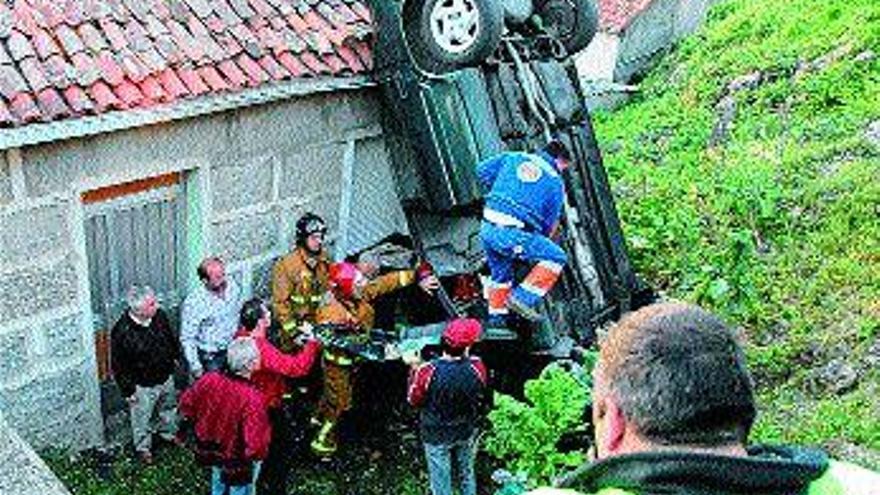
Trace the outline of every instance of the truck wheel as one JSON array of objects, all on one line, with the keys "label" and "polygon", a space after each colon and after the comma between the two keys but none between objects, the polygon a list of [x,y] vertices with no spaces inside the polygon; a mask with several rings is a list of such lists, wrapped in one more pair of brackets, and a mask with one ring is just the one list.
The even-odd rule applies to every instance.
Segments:
[{"label": "truck wheel", "polygon": [[493,53],[500,41],[504,22],[504,10],[499,0],[410,0],[403,7],[403,28],[408,46],[417,64],[424,70],[437,73],[447,72],[464,66],[477,64]]},{"label": "truck wheel", "polygon": [[596,0],[536,0],[535,11],[541,19],[547,32],[559,40],[570,54],[574,54],[587,46],[595,35],[598,27],[598,13]]}]

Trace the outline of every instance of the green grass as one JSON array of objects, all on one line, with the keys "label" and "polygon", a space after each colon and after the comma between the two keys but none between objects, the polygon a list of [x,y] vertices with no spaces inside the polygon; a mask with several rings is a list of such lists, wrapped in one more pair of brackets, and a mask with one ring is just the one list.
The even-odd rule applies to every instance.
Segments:
[{"label": "green grass", "polygon": [[[869,124],[880,119],[880,3],[873,0],[803,0],[773,1],[729,0],[712,8],[707,26],[676,48],[641,84],[641,95],[618,111],[597,115],[596,124],[634,264],[646,278],[673,297],[705,305],[746,329],[750,356],[764,404],[755,439],[819,444],[833,448],[849,443],[876,455],[866,458],[875,467],[880,467],[880,426],[876,373],[866,371],[860,363],[880,331],[880,150],[864,137]],[[738,108],[727,141],[714,147],[707,146],[717,119],[716,105],[731,81],[757,71],[762,75],[762,84],[733,93]],[[809,385],[815,370],[835,358],[844,358],[862,373],[855,389],[838,397]]]}]

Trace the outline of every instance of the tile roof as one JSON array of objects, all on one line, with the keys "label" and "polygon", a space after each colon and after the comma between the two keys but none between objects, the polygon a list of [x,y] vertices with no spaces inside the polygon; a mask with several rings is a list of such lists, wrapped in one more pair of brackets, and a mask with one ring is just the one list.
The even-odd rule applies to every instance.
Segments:
[{"label": "tile roof", "polygon": [[8,0],[0,3],[0,127],[13,127],[170,103],[205,95],[240,91],[295,78],[355,75],[372,69],[372,55],[368,40],[373,19],[363,0]]},{"label": "tile roof", "polygon": [[599,0],[598,4],[599,14],[599,30],[614,33],[618,33],[624,30],[634,18],[649,6],[655,0]]}]

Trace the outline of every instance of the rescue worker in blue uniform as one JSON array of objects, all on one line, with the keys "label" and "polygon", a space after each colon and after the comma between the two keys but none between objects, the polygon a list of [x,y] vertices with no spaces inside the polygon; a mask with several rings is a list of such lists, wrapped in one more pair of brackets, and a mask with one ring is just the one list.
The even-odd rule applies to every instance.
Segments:
[{"label": "rescue worker in blue uniform", "polygon": [[[561,174],[571,158],[569,151],[561,141],[553,139],[535,153],[505,152],[479,163],[476,172],[485,196],[485,203],[480,235],[490,271],[491,281],[487,291],[489,310],[488,327],[505,327],[509,308],[529,320],[539,320],[538,305],[557,281],[566,262],[566,253],[551,238],[556,232],[564,203],[564,183]],[[514,288],[514,262],[517,260],[533,263],[532,269],[519,285]]]}]

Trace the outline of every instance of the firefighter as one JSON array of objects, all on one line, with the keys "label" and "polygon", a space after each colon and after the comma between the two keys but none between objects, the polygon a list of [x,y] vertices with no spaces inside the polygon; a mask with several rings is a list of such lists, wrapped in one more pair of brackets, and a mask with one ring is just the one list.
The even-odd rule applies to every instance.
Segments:
[{"label": "firefighter", "polygon": [[[561,141],[553,139],[535,153],[504,152],[477,165],[477,176],[486,195],[480,234],[490,271],[491,283],[487,291],[489,310],[488,327],[506,327],[509,308],[531,321],[540,319],[537,306],[557,281],[566,262],[566,253],[551,239],[556,233],[564,202],[564,185],[561,173],[569,165],[570,153]],[[513,289],[515,260],[520,260],[535,264],[522,282]]]},{"label": "firefighter", "polygon": [[[331,265],[329,271],[330,295],[326,303],[318,309],[315,319],[317,324],[332,324],[354,335],[368,333],[374,324],[375,312],[372,303],[378,297],[416,282],[424,290],[430,293],[439,287],[439,280],[428,269],[395,271],[369,280],[356,264],[343,262]],[[324,374],[323,389],[315,421],[320,427],[311,447],[312,451],[321,458],[330,458],[337,451],[336,428],[341,415],[352,407],[352,373],[357,358],[342,350],[326,347],[323,353],[323,368]]]},{"label": "firefighter", "polygon": [[272,292],[273,311],[281,325],[279,344],[282,351],[289,352],[295,349],[294,340],[297,332],[313,323],[315,313],[321,303],[328,288],[328,272],[331,260],[324,249],[324,245],[327,228],[323,218],[313,213],[306,213],[296,222],[296,249],[276,263],[273,271]]}]

